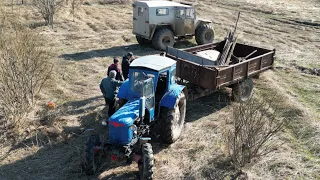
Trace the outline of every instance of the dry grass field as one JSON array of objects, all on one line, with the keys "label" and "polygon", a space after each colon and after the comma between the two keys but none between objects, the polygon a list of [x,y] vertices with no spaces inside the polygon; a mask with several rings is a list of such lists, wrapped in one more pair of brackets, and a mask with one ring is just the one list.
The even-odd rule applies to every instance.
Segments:
[{"label": "dry grass field", "polygon": [[[53,74],[54,78],[45,88],[39,97],[39,111],[45,103],[51,100],[57,104],[57,108],[43,117],[39,123],[25,127],[26,131],[32,132],[26,140],[14,147],[4,144],[0,145],[0,179],[136,179],[138,165],[106,164],[97,175],[89,177],[82,172],[80,164],[85,138],[83,130],[87,128],[97,128],[101,134],[107,135],[107,128],[101,126],[101,120],[107,116],[104,107],[104,101],[100,93],[99,84],[114,56],[122,56],[130,50],[137,56],[159,53],[151,48],[139,46],[132,34],[132,4],[99,4],[97,0],[88,0],[76,10],[74,21],[70,12],[70,6],[66,6],[57,13],[53,30],[43,25],[43,18],[30,6],[30,1],[26,0],[26,4],[21,5],[18,0],[13,0],[14,4],[7,0],[3,8],[9,13],[15,13],[18,18],[45,39],[47,45],[55,55],[54,61],[55,67]],[[198,16],[212,20],[214,24],[216,41],[222,40],[233,26],[237,16],[237,12],[241,10],[241,17],[238,24],[238,31],[240,35],[240,42],[276,50],[275,68],[262,74],[259,79],[254,80],[256,93],[260,96],[277,96],[274,100],[279,105],[273,108],[280,108],[287,112],[280,115],[291,120],[284,131],[272,140],[278,146],[270,153],[242,170],[247,174],[249,179],[320,179],[320,76],[309,74],[307,70],[320,69],[320,0],[228,0],[198,0],[196,6]],[[229,95],[227,91],[221,91],[207,97],[188,102],[185,128],[180,139],[168,147],[155,140],[153,147],[155,154],[155,179],[235,179],[237,173],[231,164],[226,160],[222,137],[225,123],[231,118],[231,107],[228,101]],[[180,42],[176,44],[177,49],[195,45],[195,40],[188,42]]]}]

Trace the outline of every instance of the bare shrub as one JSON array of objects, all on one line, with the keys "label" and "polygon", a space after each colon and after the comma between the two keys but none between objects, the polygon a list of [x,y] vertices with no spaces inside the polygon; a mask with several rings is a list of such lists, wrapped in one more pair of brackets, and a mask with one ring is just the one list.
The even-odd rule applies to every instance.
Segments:
[{"label": "bare shrub", "polygon": [[50,25],[52,29],[53,28],[54,14],[62,7],[64,0],[33,0],[33,4],[34,6],[42,16],[44,19],[46,23],[46,25]]},{"label": "bare shrub", "polygon": [[[73,17],[73,22],[74,20],[75,11],[82,5],[84,0],[71,0],[71,13]],[[68,1],[65,2],[68,3]]]},{"label": "bare shrub", "polygon": [[225,137],[226,139],[226,144],[228,153],[232,160],[235,166],[239,168],[244,166],[252,161],[253,159],[258,158],[269,153],[272,149],[273,143],[271,139],[279,132],[281,131],[284,126],[285,120],[280,118],[280,113],[278,109],[272,109],[273,105],[271,104],[273,103],[272,98],[267,98],[259,99],[255,94],[246,102],[234,105],[233,108],[233,121],[232,128],[228,129]]},{"label": "bare shrub", "polygon": [[13,129],[16,136],[24,125],[25,117],[32,109],[35,104],[35,98],[42,88],[44,84],[50,77],[53,65],[50,61],[50,55],[43,47],[40,37],[29,30],[14,20],[8,20],[7,18],[3,17],[0,23],[0,113],[3,117],[0,120],[2,126],[0,130],[7,132]]}]

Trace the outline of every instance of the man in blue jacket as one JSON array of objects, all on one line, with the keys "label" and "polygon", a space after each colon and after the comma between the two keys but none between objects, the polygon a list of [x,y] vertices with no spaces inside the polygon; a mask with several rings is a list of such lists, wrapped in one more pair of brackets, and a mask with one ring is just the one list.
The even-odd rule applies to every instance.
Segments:
[{"label": "man in blue jacket", "polygon": [[103,79],[100,84],[100,89],[105,99],[106,104],[110,105],[109,106],[108,113],[109,117],[116,112],[115,111],[115,106],[114,108],[115,98],[119,88],[123,82],[115,79],[117,74],[118,73],[114,70],[112,70],[109,72],[109,76]]}]

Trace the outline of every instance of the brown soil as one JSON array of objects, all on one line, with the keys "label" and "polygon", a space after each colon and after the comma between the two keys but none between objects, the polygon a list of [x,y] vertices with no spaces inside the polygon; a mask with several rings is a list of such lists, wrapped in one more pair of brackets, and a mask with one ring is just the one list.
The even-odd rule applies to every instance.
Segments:
[{"label": "brown soil", "polygon": [[[5,10],[17,12],[22,22],[30,26],[47,40],[48,45],[56,55],[55,85],[49,86],[41,94],[40,103],[45,103],[52,99],[58,107],[41,120],[41,126],[37,132],[31,127],[25,127],[32,132],[29,138],[17,146],[1,146],[0,158],[0,179],[136,179],[137,165],[106,164],[96,176],[88,177],[81,171],[81,160],[85,137],[83,130],[87,128],[96,128],[104,138],[108,130],[99,124],[107,116],[103,105],[104,101],[99,90],[99,84],[114,56],[122,56],[130,50],[137,56],[159,53],[151,48],[139,47],[132,32],[132,8],[130,4],[113,4],[101,5],[93,0],[88,1],[78,9],[73,22],[69,7],[65,7],[56,15],[54,29],[43,26],[41,16],[33,10],[28,1],[26,5],[13,4],[8,0]],[[244,171],[250,179],[320,179],[320,151],[319,147],[320,111],[320,77],[303,73],[294,67],[298,66],[310,69],[320,69],[320,3],[316,0],[274,0],[270,1],[258,0],[204,0],[197,2],[196,8],[200,17],[213,20],[216,34],[216,41],[222,40],[233,25],[238,11],[241,11],[241,18],[238,25],[238,33],[241,33],[240,42],[268,48],[275,48],[277,57],[275,64],[276,68],[263,73],[255,82],[255,91],[265,95],[276,94],[279,100],[284,100],[281,108],[288,109],[292,122],[274,141],[279,145],[277,149]],[[155,179],[228,179],[236,177],[237,173],[224,155],[223,143],[221,139],[225,120],[230,118],[230,107],[226,102],[229,97],[227,92],[223,91],[188,103],[185,128],[180,139],[168,147],[158,142],[153,143],[156,161]],[[175,44],[178,49],[195,45],[194,40]]]}]

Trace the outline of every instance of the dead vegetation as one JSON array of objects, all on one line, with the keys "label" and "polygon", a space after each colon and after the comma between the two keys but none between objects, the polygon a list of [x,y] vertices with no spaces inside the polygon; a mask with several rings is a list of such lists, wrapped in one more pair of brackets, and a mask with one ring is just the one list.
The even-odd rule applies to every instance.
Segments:
[{"label": "dead vegetation", "polygon": [[246,102],[242,102],[239,104],[233,104],[233,112],[232,125],[227,131],[225,135],[226,143],[226,149],[234,164],[237,168],[241,168],[250,163],[254,160],[261,158],[270,152],[274,148],[274,144],[271,139],[278,134],[282,130],[284,126],[285,120],[281,119],[279,109],[273,109],[273,97],[269,97],[259,98],[255,95]]},{"label": "dead vegetation", "polygon": [[[34,6],[39,13],[41,13],[42,16],[45,21],[45,24],[51,26],[51,28],[53,28],[54,18],[55,13],[62,7],[64,0],[33,0],[33,2],[32,2]],[[74,7],[73,5],[73,9],[74,11]]]},{"label": "dead vegetation", "polygon": [[[54,15],[55,31],[48,30],[46,26],[35,26],[31,31],[40,33],[57,57],[58,67],[52,74],[57,78],[58,86],[42,92],[42,105],[52,99],[57,105],[57,110],[48,114],[42,118],[41,125],[31,136],[29,141],[24,141],[21,146],[13,148],[9,155],[0,159],[0,179],[88,179],[81,171],[79,158],[85,141],[81,129],[91,127],[99,128],[101,120],[106,117],[103,107],[103,99],[97,85],[104,75],[107,65],[111,63],[113,56],[121,56],[131,51],[140,56],[157,53],[150,48],[138,46],[131,32],[132,26],[132,10],[130,4],[119,4],[119,1],[112,1],[116,4],[99,5],[98,0],[87,0],[76,11],[73,22],[70,5]],[[254,84],[259,93],[259,97],[267,97],[276,92],[280,94],[273,100],[284,100],[275,107],[289,112],[281,114],[282,118],[293,117],[284,130],[272,139],[277,146],[272,152],[261,158],[250,168],[242,168],[250,179],[319,179],[320,170],[319,151],[319,101],[319,77],[302,73],[292,68],[282,68],[264,73]],[[197,12],[199,16],[213,20],[215,27],[217,41],[222,39],[236,18],[236,13],[239,9],[242,13],[238,32],[243,32],[242,37],[238,39],[240,43],[246,43],[269,48],[276,48],[277,57],[276,65],[292,67],[291,63],[311,69],[319,69],[319,27],[296,23],[292,21],[319,23],[319,5],[315,0],[291,1],[285,0],[273,1],[253,0],[211,1],[198,1]],[[232,108],[221,104],[225,95],[220,93],[194,102],[188,102],[187,119],[186,127],[179,141],[168,147],[155,141],[154,146],[156,164],[155,179],[231,179],[237,176],[237,172],[230,161],[225,160],[222,139],[223,118],[232,117]],[[135,179],[137,167],[134,163],[132,166],[106,165],[94,179]],[[29,5],[31,1],[25,1],[23,6],[18,0],[11,8],[11,0],[7,0],[6,11],[20,12],[18,17],[26,23],[43,21],[41,16]],[[0,157],[12,147],[0,144]],[[102,127],[99,132],[105,136],[108,132]]]},{"label": "dead vegetation", "polygon": [[0,32],[0,107],[0,111],[4,117],[1,120],[1,131],[4,132],[8,136],[16,138],[16,139],[21,138],[21,135],[26,124],[26,117],[30,111],[32,111],[36,101],[36,97],[39,93],[48,79],[51,77],[51,72],[53,68],[53,64],[50,60],[50,56],[48,51],[42,47],[43,45],[42,41],[38,34],[32,32],[24,27],[14,18],[10,18],[1,13]]}]

